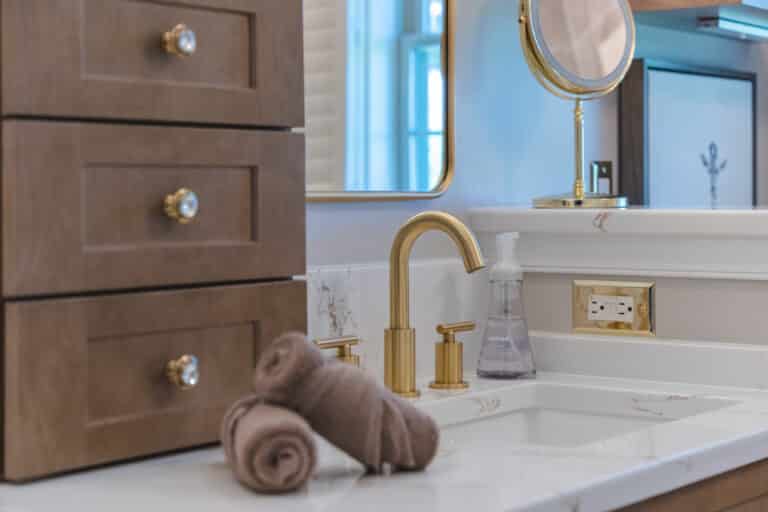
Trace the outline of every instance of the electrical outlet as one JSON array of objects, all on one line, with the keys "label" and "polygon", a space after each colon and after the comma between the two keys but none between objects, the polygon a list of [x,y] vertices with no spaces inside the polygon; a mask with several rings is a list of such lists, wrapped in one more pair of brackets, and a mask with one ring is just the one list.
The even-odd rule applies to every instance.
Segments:
[{"label": "electrical outlet", "polygon": [[634,309],[635,305],[633,296],[590,295],[589,299],[588,318],[590,321],[634,323]]},{"label": "electrical outlet", "polygon": [[591,192],[595,194],[610,195],[613,193],[613,161],[593,161],[591,164],[591,175],[590,184]]},{"label": "electrical outlet", "polygon": [[594,281],[574,281],[573,292],[573,326],[575,331],[604,334],[654,336],[654,328],[652,314],[654,283],[642,282]]}]

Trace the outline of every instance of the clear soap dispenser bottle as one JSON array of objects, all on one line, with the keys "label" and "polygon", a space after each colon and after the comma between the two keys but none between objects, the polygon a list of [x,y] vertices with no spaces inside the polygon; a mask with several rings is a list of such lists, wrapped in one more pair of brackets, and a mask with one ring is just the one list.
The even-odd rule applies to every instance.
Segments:
[{"label": "clear soap dispenser bottle", "polygon": [[489,314],[484,333],[477,373],[480,377],[510,379],[535,376],[535,368],[522,299],[523,273],[516,254],[516,244],[519,237],[519,233],[506,233],[496,236],[498,258],[496,264],[490,269],[490,293]]}]

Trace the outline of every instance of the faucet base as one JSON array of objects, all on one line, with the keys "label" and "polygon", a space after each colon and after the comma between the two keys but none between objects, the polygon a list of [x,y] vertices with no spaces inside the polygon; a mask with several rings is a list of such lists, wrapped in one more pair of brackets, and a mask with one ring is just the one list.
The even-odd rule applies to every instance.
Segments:
[{"label": "faucet base", "polygon": [[449,384],[434,382],[430,383],[429,387],[436,390],[447,390],[451,391],[464,390],[469,388],[469,384],[463,380],[462,382]]},{"label": "faucet base", "polygon": [[386,329],[385,334],[385,383],[388,388],[399,396],[407,398],[415,398],[421,395],[416,387],[415,370],[416,364],[415,329]]}]

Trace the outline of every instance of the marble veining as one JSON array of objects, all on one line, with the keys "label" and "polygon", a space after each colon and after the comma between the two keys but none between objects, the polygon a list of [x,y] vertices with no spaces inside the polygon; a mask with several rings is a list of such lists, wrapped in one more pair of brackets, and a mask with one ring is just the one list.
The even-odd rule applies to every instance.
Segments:
[{"label": "marble veining", "polygon": [[351,269],[332,271],[321,271],[310,273],[308,281],[310,290],[309,294],[311,306],[310,318],[318,338],[337,337],[356,333],[359,327],[359,313],[356,309],[356,299],[359,295],[359,290],[355,285]]},{"label": "marble veining", "polygon": [[610,213],[605,211],[600,211],[602,212],[597,213],[593,219],[592,224],[596,229],[602,232],[607,233],[608,231],[606,225],[610,215]]},{"label": "marble veining", "polygon": [[502,399],[496,395],[491,397],[481,397],[473,399],[478,405],[478,415],[486,415],[494,413],[499,410],[502,404]]}]

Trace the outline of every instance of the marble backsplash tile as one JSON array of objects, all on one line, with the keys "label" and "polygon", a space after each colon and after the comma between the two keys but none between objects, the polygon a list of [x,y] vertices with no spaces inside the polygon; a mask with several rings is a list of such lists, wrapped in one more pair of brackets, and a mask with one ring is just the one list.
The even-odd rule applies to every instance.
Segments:
[{"label": "marble backsplash tile", "polygon": [[308,273],[309,312],[309,330],[315,338],[337,337],[357,333],[360,323],[360,275],[349,268],[344,269],[322,269]]},{"label": "marble backsplash tile", "polygon": [[[363,341],[356,351],[361,355],[363,367],[378,377],[383,377],[384,333],[389,321],[389,274],[388,263],[338,267],[319,267],[308,270],[308,316],[309,335],[312,339],[352,335],[359,336]],[[470,370],[476,366],[487,308],[487,292],[488,276],[486,270],[467,276],[461,261],[457,260],[431,260],[412,262],[411,267],[410,310],[412,324],[417,332],[417,373],[422,376],[429,376],[434,374],[434,344],[441,338],[435,331],[436,324],[468,320],[476,321],[478,326],[475,332],[462,334],[461,339],[464,343],[465,367]]]}]

